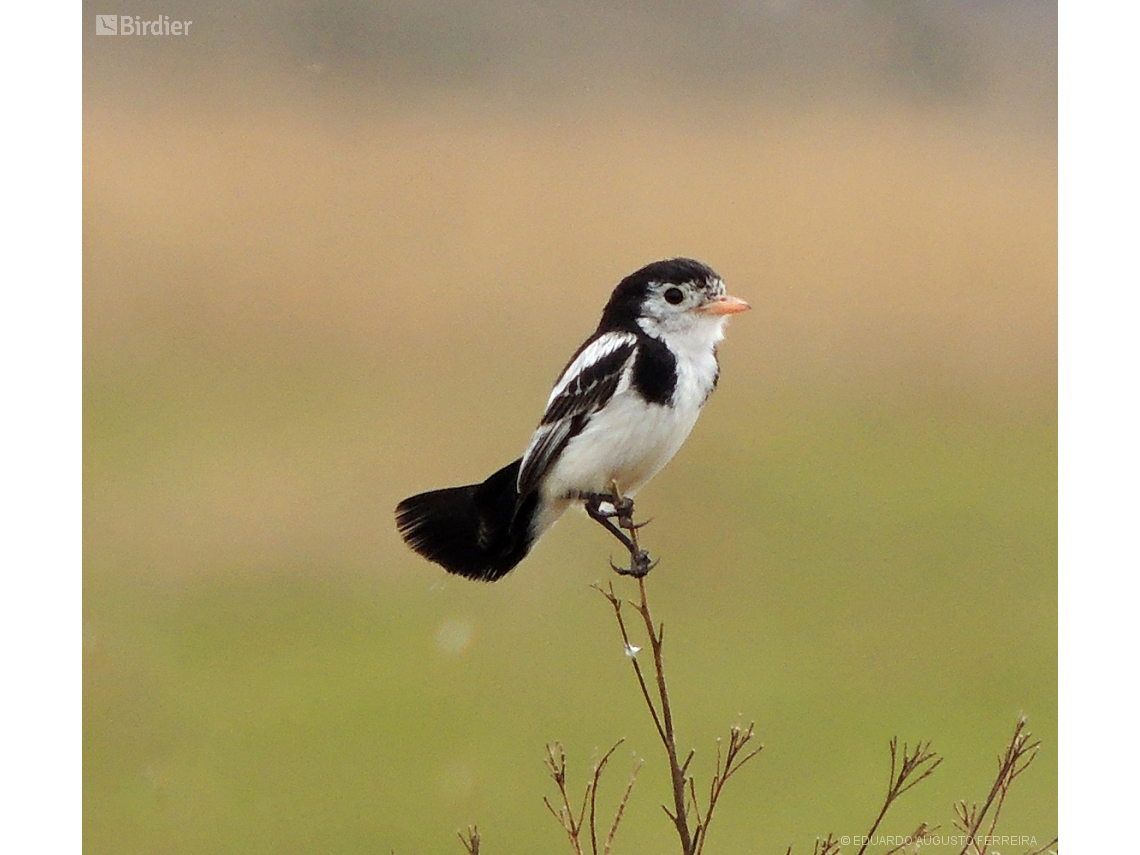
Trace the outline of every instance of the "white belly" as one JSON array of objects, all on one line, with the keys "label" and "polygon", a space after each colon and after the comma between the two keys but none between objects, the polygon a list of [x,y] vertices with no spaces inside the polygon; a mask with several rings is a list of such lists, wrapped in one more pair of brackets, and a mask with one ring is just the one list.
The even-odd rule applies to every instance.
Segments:
[{"label": "white belly", "polygon": [[624,495],[633,495],[661,470],[675,454],[691,431],[699,413],[699,407],[676,407],[648,405],[637,395],[631,392],[615,396],[601,413],[597,414],[580,434],[571,439],[543,485],[543,492],[550,498],[575,498],[585,493],[610,493],[614,481]]},{"label": "white belly", "polygon": [[676,453],[694,427],[700,411],[700,404],[674,407],[647,404],[637,394],[624,392],[612,398],[603,413],[598,413],[587,427],[570,441],[543,484],[543,508],[534,521],[535,534],[540,534],[554,524],[570,505],[588,493],[611,493],[615,481],[622,494],[631,497],[665,466]]},{"label": "white belly", "polygon": [[697,355],[681,354],[677,364],[678,378],[670,406],[649,404],[624,381],[602,410],[594,415],[585,429],[570,440],[542,484],[543,506],[532,525],[538,535],[549,528],[571,504],[590,493],[611,494],[614,482],[624,496],[633,496],[672,459],[692,430],[712,388],[716,372],[715,353],[709,348]]}]

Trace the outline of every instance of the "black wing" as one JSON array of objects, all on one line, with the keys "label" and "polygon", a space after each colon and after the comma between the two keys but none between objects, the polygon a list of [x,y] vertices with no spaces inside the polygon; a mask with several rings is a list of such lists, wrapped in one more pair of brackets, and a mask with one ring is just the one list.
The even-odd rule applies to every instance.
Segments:
[{"label": "black wing", "polygon": [[615,393],[635,351],[636,335],[626,332],[608,332],[588,341],[579,351],[564,370],[552,392],[545,412],[522,459],[518,483],[519,495],[525,495],[538,484],[569,441],[583,429],[591,416],[605,405]]}]

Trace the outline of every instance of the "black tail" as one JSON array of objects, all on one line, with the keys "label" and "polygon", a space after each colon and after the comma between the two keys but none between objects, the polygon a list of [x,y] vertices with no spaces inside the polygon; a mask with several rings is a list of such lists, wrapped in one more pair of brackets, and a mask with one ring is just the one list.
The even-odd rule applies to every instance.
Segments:
[{"label": "black tail", "polygon": [[514,568],[528,553],[533,543],[529,528],[537,506],[538,494],[532,493],[520,500],[516,485],[521,459],[499,470],[480,484],[442,489],[415,495],[400,502],[396,509],[396,522],[399,533],[413,550],[452,573],[476,580],[491,581],[497,580]]}]

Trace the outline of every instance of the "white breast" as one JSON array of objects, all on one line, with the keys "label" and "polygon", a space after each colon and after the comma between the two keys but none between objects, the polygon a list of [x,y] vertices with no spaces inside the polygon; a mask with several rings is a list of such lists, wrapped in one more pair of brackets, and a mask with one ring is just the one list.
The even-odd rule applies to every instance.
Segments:
[{"label": "white breast", "polygon": [[615,394],[601,411],[595,414],[582,432],[570,440],[542,485],[545,508],[536,521],[539,532],[549,527],[573,501],[588,493],[610,493],[614,481],[624,495],[632,496],[666,465],[688,437],[713,386],[717,370],[715,355],[706,337],[704,348],[699,353],[687,348],[676,351],[678,378],[671,405],[648,404],[631,386],[628,376],[623,378]]}]

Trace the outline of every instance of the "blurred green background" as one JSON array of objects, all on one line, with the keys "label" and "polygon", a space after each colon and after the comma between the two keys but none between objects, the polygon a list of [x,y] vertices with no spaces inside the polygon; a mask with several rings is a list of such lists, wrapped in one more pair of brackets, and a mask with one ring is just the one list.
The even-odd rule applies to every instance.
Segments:
[{"label": "blurred green background", "polygon": [[954,800],[984,798],[1019,711],[1043,740],[1042,754],[1006,802],[1002,831],[1047,842],[1056,832],[1056,4],[1033,2],[512,3],[189,3],[117,11],[195,21],[191,37],[93,37],[95,7],[85,5],[84,210],[85,331],[84,842],[89,853],[461,852],[455,830],[478,822],[486,854],[561,850],[562,833],[543,807],[545,742],[563,741],[578,787],[595,751],[625,736],[601,795],[611,805],[637,755],[646,759],[615,852],[671,852],[663,758],[605,602],[586,586],[607,576],[608,537],[579,514],[568,515],[512,575],[490,587],[448,577],[401,546],[391,519],[395,502],[414,491],[480,479],[522,451],[554,379],[620,277],[652,259],[685,253],[711,263],[756,310],[733,321],[722,349],[722,384],[680,455],[639,497],[648,548],[664,558],[649,582],[655,611],[668,624],[667,661],[682,746],[697,748],[697,780],[707,783],[717,735],[754,718],[765,752],[726,789],[709,852],[809,852],[816,834],[864,834],[886,787],[888,739],[930,739],[947,760],[933,778],[902,799],[883,830],[905,834],[922,819],[950,831]]}]

